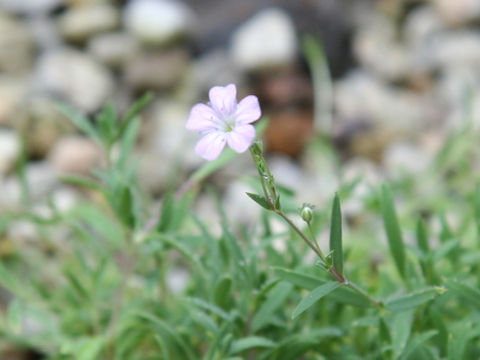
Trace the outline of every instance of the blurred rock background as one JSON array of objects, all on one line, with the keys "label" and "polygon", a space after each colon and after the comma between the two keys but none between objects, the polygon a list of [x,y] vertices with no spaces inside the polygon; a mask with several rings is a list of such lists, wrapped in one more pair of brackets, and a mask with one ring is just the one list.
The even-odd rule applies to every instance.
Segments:
[{"label": "blurred rock background", "polygon": [[[332,109],[333,126],[329,132],[342,156],[343,170],[340,179],[351,179],[359,175],[373,179],[405,173],[414,174],[424,169],[450,132],[461,127],[466,117],[480,121],[480,2],[476,0],[297,0],[129,0],[0,0],[0,209],[15,207],[22,198],[22,187],[14,170],[18,161],[26,160],[25,176],[32,189],[32,199],[44,200],[47,194],[56,194],[59,202],[68,204],[79,195],[58,182],[57,175],[68,173],[86,175],[103,160],[96,145],[82,136],[56,108],[58,102],[68,103],[92,117],[106,101],[112,101],[120,112],[147,90],[155,91],[155,100],[142,115],[143,127],[135,155],[139,162],[140,179],[145,190],[156,196],[187,178],[188,174],[204,162],[192,152],[197,136],[186,131],[183,127],[192,104],[206,101],[209,87],[237,83],[240,98],[248,94],[258,94],[264,113],[270,120],[265,137],[274,172],[279,180],[297,190],[301,200],[320,203],[337,188],[339,179],[334,173],[334,157],[307,149],[306,144],[316,133],[313,100],[316,96],[302,45],[303,36],[310,35],[323,44],[331,73]],[[238,183],[228,182],[251,167],[246,158],[226,169],[214,179],[225,186],[226,198],[237,208],[249,201],[238,188]]]}]

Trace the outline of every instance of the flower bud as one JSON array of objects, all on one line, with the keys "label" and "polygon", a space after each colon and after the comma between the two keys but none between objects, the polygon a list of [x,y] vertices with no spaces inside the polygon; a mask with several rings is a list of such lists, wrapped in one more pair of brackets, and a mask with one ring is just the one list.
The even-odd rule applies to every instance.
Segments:
[{"label": "flower bud", "polygon": [[313,216],[313,206],[312,206],[308,204],[303,204],[303,205],[301,209],[300,214],[303,220],[308,223],[312,220]]}]

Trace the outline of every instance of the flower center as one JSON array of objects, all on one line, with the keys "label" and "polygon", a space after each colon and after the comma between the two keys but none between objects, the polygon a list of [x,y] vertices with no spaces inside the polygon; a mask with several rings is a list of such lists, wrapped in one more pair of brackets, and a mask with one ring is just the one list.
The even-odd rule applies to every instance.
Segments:
[{"label": "flower center", "polygon": [[225,132],[230,132],[234,130],[236,122],[236,120],[234,116],[230,116],[228,115],[223,117],[223,121],[224,125],[223,130]]}]

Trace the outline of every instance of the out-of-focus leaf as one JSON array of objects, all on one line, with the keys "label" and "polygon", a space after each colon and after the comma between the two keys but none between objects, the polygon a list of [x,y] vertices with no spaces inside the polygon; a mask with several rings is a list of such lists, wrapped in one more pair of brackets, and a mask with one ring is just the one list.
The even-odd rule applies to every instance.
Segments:
[{"label": "out-of-focus leaf", "polygon": [[410,335],[412,326],[413,318],[413,311],[405,311],[405,312],[397,314],[394,317],[390,328],[390,332],[392,341],[393,351],[393,358],[397,359],[404,350],[408,342]]},{"label": "out-of-focus leaf", "polygon": [[235,340],[230,347],[230,354],[236,354],[243,351],[258,347],[263,348],[270,348],[276,345],[273,341],[267,338],[255,336],[251,336]]},{"label": "out-of-focus leaf", "polygon": [[458,297],[472,306],[480,310],[480,290],[469,285],[460,282],[455,280],[449,280],[446,285],[449,290]]},{"label": "out-of-focus leaf", "polygon": [[145,94],[131,106],[122,120],[119,130],[119,135],[122,137],[125,130],[131,121],[132,120],[137,117],[137,115],[154,99],[154,95],[152,92],[148,92]]},{"label": "out-of-focus leaf", "polygon": [[59,180],[64,183],[81,187],[86,188],[97,191],[102,191],[104,190],[101,185],[89,179],[84,177],[74,176],[61,176]]},{"label": "out-of-focus leaf", "polygon": [[389,189],[386,185],[382,185],[382,213],[385,230],[386,232],[391,253],[398,271],[403,278],[406,279],[406,267],[405,248],[400,228],[394,206],[392,197]]},{"label": "out-of-focus leaf", "polygon": [[257,332],[271,322],[273,314],[284,304],[290,294],[293,287],[290,283],[284,282],[280,282],[272,289],[266,300],[260,307],[253,317],[251,327],[253,332]]},{"label": "out-of-focus leaf", "polygon": [[215,286],[213,296],[214,301],[216,305],[224,309],[228,308],[230,304],[231,299],[231,295],[232,281],[231,277],[228,275],[223,275],[218,281]]},{"label": "out-of-focus leaf", "polygon": [[103,145],[101,138],[94,127],[90,122],[89,119],[80,113],[74,108],[68,105],[63,103],[57,104],[57,109],[68,117],[74,124],[78,128],[87,135],[87,136],[101,145]]},{"label": "out-of-focus leaf", "polygon": [[182,359],[189,360],[196,360],[197,358],[193,350],[190,345],[186,343],[182,337],[171,325],[154,314],[144,311],[140,311],[136,313],[139,317],[150,322],[152,326],[161,336],[166,337],[170,339],[172,343],[176,345],[183,355]]},{"label": "out-of-focus leaf", "polygon": [[394,312],[401,312],[412,309],[425,303],[446,292],[447,290],[441,287],[430,287],[408,294],[396,297],[387,301],[385,305],[386,305],[387,310]]},{"label": "out-of-focus leaf", "polygon": [[332,82],[327,62],[327,58],[322,45],[318,39],[316,39],[312,36],[305,36],[303,40],[303,49],[312,74],[315,98],[314,101],[314,121],[316,130],[323,133],[330,134],[332,130],[332,96],[333,92],[332,87]]},{"label": "out-of-focus leaf", "polygon": [[334,281],[330,281],[318,287],[313,290],[304,298],[301,301],[294,310],[292,314],[292,318],[295,318],[305,311],[313,305],[322,298],[330,293],[340,286],[341,286],[341,283]]},{"label": "out-of-focus leaf", "polygon": [[414,334],[401,354],[399,358],[399,360],[406,360],[410,358],[410,357],[415,351],[419,346],[437,334],[439,332],[436,330],[431,330],[421,334]]},{"label": "out-of-focus leaf", "polygon": [[[311,290],[326,283],[328,281],[288,269],[274,267],[274,271],[280,278],[304,289]],[[366,308],[372,307],[373,305],[367,298],[348,288],[342,286],[334,290],[329,296],[334,301],[359,307]]]}]

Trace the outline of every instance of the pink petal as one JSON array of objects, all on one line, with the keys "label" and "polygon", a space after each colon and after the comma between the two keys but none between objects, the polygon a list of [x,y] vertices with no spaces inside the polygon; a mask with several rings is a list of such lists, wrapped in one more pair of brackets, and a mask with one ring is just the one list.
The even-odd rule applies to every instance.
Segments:
[{"label": "pink petal", "polygon": [[210,107],[204,104],[199,103],[193,106],[186,124],[187,130],[200,131],[216,130],[219,128],[220,122],[214,110]]},{"label": "pink petal", "polygon": [[255,95],[249,95],[240,101],[237,106],[236,115],[237,123],[244,124],[248,124],[253,122],[257,120],[261,117],[261,111],[258,99]]},{"label": "pink petal", "polygon": [[210,102],[214,108],[218,110],[222,114],[233,114],[237,103],[236,96],[236,87],[234,84],[230,84],[224,87],[220,86],[215,86],[211,88],[209,92],[209,96]]},{"label": "pink petal", "polygon": [[211,161],[217,158],[225,146],[226,140],[225,134],[221,132],[214,131],[207,134],[201,139],[200,139],[195,148],[195,152],[202,157],[207,160]]},{"label": "pink petal", "polygon": [[255,136],[255,128],[251,125],[242,125],[238,126],[231,132],[227,134],[227,141],[229,146],[235,151],[239,153],[246,151],[251,144]]}]

